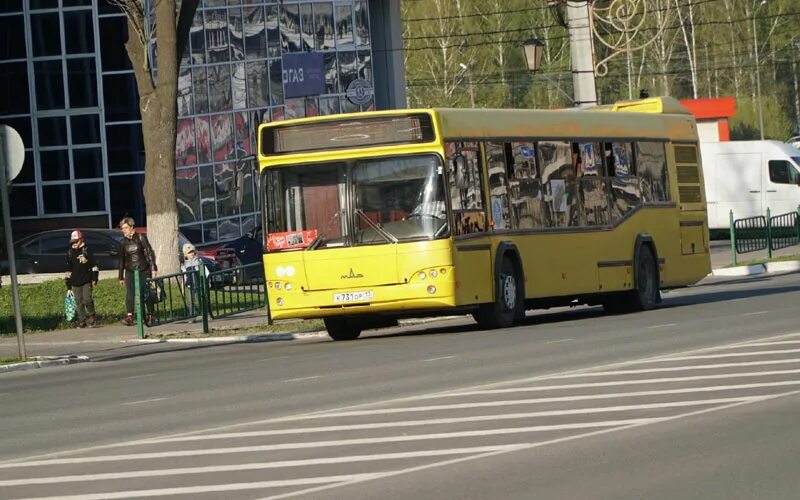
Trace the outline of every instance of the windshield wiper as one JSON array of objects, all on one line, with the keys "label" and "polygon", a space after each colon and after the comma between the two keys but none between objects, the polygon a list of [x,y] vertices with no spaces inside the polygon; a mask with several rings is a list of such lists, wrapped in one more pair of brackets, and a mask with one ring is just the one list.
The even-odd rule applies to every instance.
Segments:
[{"label": "windshield wiper", "polygon": [[369,218],[363,210],[359,209],[355,209],[355,213],[361,217],[367,224],[386,240],[391,243],[397,243],[399,240],[393,235],[389,232],[384,229],[380,224],[376,223]]}]

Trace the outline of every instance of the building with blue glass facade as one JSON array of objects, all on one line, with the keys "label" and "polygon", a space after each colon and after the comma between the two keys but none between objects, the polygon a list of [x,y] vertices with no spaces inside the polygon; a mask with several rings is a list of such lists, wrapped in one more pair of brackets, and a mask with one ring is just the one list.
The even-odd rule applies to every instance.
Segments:
[{"label": "building with blue glass facade", "polygon": [[[405,98],[398,0],[327,0],[323,1],[201,0],[182,59],[178,87],[178,122],[176,156],[178,215],[182,232],[199,244],[236,238],[259,223],[257,192],[249,189],[242,207],[234,207],[228,196],[235,161],[255,150],[255,131],[260,122],[340,112],[405,107]],[[25,163],[10,192],[14,236],[57,227],[111,227],[126,214],[146,224],[143,192],[144,150],[135,79],[124,45],[127,38],[127,20],[118,8],[104,0],[3,0],[0,4],[0,121],[17,129],[26,147]]]}]

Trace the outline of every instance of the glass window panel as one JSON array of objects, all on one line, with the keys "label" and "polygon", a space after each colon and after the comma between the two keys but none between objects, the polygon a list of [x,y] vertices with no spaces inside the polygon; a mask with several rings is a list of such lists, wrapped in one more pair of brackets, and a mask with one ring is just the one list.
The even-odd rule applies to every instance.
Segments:
[{"label": "glass window panel", "polygon": [[208,163],[211,159],[211,136],[208,117],[199,117],[195,120],[196,128],[196,146],[198,163]]},{"label": "glass window panel", "polygon": [[229,21],[228,28],[229,31],[228,36],[230,42],[231,58],[233,60],[242,60],[245,58],[244,43],[243,29],[242,8],[232,8],[228,10],[228,17]]},{"label": "glass window panel", "polygon": [[63,13],[64,23],[65,53],[72,54],[94,53],[94,31],[91,10],[80,10],[78,11],[67,11]]},{"label": "glass window panel", "polygon": [[128,37],[127,32],[128,28],[126,18],[119,16],[113,17],[104,17],[99,19],[99,23],[100,35],[102,42],[100,46],[101,62],[103,71],[116,71],[132,69],[126,50],[124,50],[124,45]]},{"label": "glass window panel", "polygon": [[342,113],[351,113],[359,111],[359,105],[355,104],[346,98],[342,98],[341,103]]},{"label": "glass window panel", "polygon": [[184,223],[193,222],[201,220],[200,203],[199,177],[197,168],[188,168],[184,169],[179,169],[176,173],[176,191],[178,211],[179,223]]},{"label": "glass window panel", "polygon": [[364,50],[358,52],[358,70],[357,74],[358,78],[364,79],[370,82],[373,82],[372,68],[371,53],[368,51],[362,51]]},{"label": "glass window panel", "polygon": [[265,7],[265,11],[267,32],[267,37],[268,57],[279,57],[281,54],[281,36],[279,24],[279,10],[277,5],[270,5]]},{"label": "glass window panel", "polygon": [[352,48],[354,41],[352,9],[352,4],[336,4],[335,7],[336,33],[336,43],[337,49]]},{"label": "glass window panel", "polygon": [[280,106],[272,108],[271,113],[271,121],[275,122],[276,121],[280,121],[284,119],[284,110],[283,106]]},{"label": "glass window panel", "polygon": [[23,144],[27,148],[31,148],[33,143],[32,138],[31,119],[28,115],[24,117],[12,118],[2,118],[2,122],[12,127],[20,134]]},{"label": "glass window panel", "polygon": [[664,143],[656,142],[635,142],[637,167],[641,181],[641,187],[642,197],[644,201],[649,202],[670,201],[669,179]]},{"label": "glass window panel", "polygon": [[303,51],[312,51],[315,47],[315,38],[314,19],[312,11],[312,4],[307,3],[305,4],[300,4],[300,14],[302,38]]},{"label": "glass window panel", "polygon": [[195,243],[203,242],[202,224],[195,224],[193,225],[179,225],[180,232],[186,236],[189,240]]},{"label": "glass window panel", "polygon": [[351,51],[344,52],[339,52],[340,83],[342,92],[346,91],[349,85],[357,76],[356,57],[356,53]]},{"label": "glass window panel", "polygon": [[355,33],[356,35],[356,45],[359,47],[366,47],[370,45],[369,17],[368,18],[367,2],[363,1],[356,1],[354,4],[354,8],[356,27]]},{"label": "glass window panel", "polygon": [[300,25],[299,8],[298,4],[290,4],[288,5],[281,5],[280,12],[280,25],[281,41],[285,52],[298,52],[302,50]]},{"label": "glass window panel", "polygon": [[226,0],[204,0],[204,3],[206,7],[225,6],[226,4]]},{"label": "glass window panel", "polygon": [[238,218],[234,219],[226,219],[218,222],[218,238],[221,240],[233,239],[237,238],[241,236],[241,229]]},{"label": "glass window panel", "polygon": [[513,168],[510,172],[509,185],[511,206],[518,228],[535,228],[548,226],[549,208],[544,202],[541,181],[538,177],[536,162],[536,145],[532,142],[513,142],[511,146],[512,162]]},{"label": "glass window panel", "polygon": [[471,142],[452,143],[446,143],[446,167],[448,171],[448,182],[455,222],[455,235],[467,234],[485,231],[486,227],[481,172],[478,144]]},{"label": "glass window panel", "polygon": [[0,2],[0,13],[5,13],[20,12],[23,10],[22,3],[23,0],[5,0],[4,2]]},{"label": "glass window panel", "polygon": [[51,181],[70,180],[69,154],[67,149],[60,149],[58,150],[48,150],[40,151],[40,161],[41,177],[43,181]]},{"label": "glass window panel", "polygon": [[179,167],[197,164],[196,140],[195,139],[194,120],[189,119],[179,120],[177,124],[176,147],[176,165]]},{"label": "glass window panel", "polygon": [[70,103],[70,108],[91,107],[95,107],[98,105],[97,92],[96,67],[94,58],[83,58],[79,59],[71,59],[67,60],[68,79]]},{"label": "glass window panel", "polygon": [[269,60],[270,84],[270,105],[278,105],[283,104],[284,99],[282,73],[282,65],[281,60]]},{"label": "glass window panel", "polygon": [[63,0],[63,4],[65,7],[74,6],[91,6],[92,4],[92,0]]},{"label": "glass window panel", "polygon": [[245,63],[238,63],[233,65],[232,64],[231,83],[232,88],[231,99],[231,105],[233,109],[243,109],[247,107],[247,95],[246,80]]},{"label": "glass window panel", "polygon": [[24,62],[10,63],[0,64],[0,113],[5,114],[15,114],[30,113],[30,108],[27,64]]},{"label": "glass window panel", "polygon": [[22,168],[14,181],[15,186],[19,183],[31,183],[35,182],[35,177],[34,160],[33,151],[27,150],[24,154],[23,164]]},{"label": "glass window panel", "polygon": [[75,185],[76,206],[77,212],[88,212],[105,211],[104,187],[102,182],[96,183],[79,183]]},{"label": "glass window panel", "polygon": [[187,116],[195,113],[194,112],[192,98],[192,73],[190,68],[181,68],[178,78],[177,91],[177,106],[178,116]]},{"label": "glass window panel", "polygon": [[249,121],[249,114],[246,112],[233,113],[234,125],[235,148],[237,158],[241,158],[253,153],[255,149],[251,140],[252,135],[250,130]]},{"label": "glass window panel", "polygon": [[141,125],[136,123],[130,124],[107,126],[106,129],[107,159],[109,173],[124,172],[134,172],[143,171],[145,158]]},{"label": "glass window panel", "polygon": [[212,66],[208,66],[209,98],[209,111],[213,112],[231,110],[231,89],[230,66],[226,64],[222,65]]},{"label": "glass window panel", "polygon": [[229,51],[228,28],[227,9],[216,9],[205,11],[205,32],[207,56],[210,63],[217,62],[226,61],[230,60]]},{"label": "glass window panel", "polygon": [[61,55],[61,49],[60,36],[53,36],[60,33],[59,13],[32,14],[30,17],[31,25],[31,36],[33,47],[33,57]]},{"label": "glass window panel", "polygon": [[66,121],[65,117],[47,117],[38,119],[39,146],[64,146],[68,144],[67,137]]},{"label": "glass window panel", "polygon": [[104,75],[103,77],[105,122],[140,120],[140,113],[138,107],[139,100],[136,88],[135,78],[133,73],[125,73],[127,74]]},{"label": "glass window panel", "polygon": [[242,217],[242,221],[241,224],[243,233],[252,232],[257,226],[256,217],[252,216]]},{"label": "glass window panel", "polygon": [[214,174],[213,166],[204,166],[199,167],[201,203],[202,216],[203,220],[211,220],[216,219],[216,206],[215,197]]},{"label": "glass window panel", "polygon": [[100,143],[100,124],[99,115],[93,114],[88,115],[78,115],[70,117],[71,132],[72,144],[91,144]]},{"label": "glass window panel", "polygon": [[305,97],[305,116],[309,117],[318,116],[319,114],[318,99],[315,97]]},{"label": "glass window panel", "polygon": [[265,22],[264,9],[261,5],[257,7],[245,7],[243,11],[243,21],[244,43],[245,55],[247,59],[267,58],[267,35]]},{"label": "glass window panel", "polygon": [[217,204],[217,217],[225,217],[235,215],[235,207],[233,201],[232,195],[234,163],[224,163],[215,165],[214,170],[215,191]]},{"label": "glass window panel", "polygon": [[133,217],[137,224],[142,226],[146,226],[145,210],[143,193],[144,175],[124,175],[122,176],[113,176],[109,178],[109,196],[110,200],[112,221],[115,223],[127,216]]},{"label": "glass window panel", "polygon": [[246,65],[247,71],[247,92],[250,107],[264,107],[269,105],[269,86],[268,67],[266,61],[253,62]]},{"label": "glass window panel", "polygon": [[206,44],[203,17],[203,11],[198,10],[195,15],[189,36],[190,40],[190,55],[191,63],[197,65],[206,63],[206,57],[205,50]]},{"label": "glass window panel", "polygon": [[120,14],[121,10],[119,6],[115,4],[110,3],[110,0],[98,0],[98,10],[100,14]]},{"label": "glass window panel", "polygon": [[0,17],[0,60],[17,59],[26,59],[26,52],[24,24],[24,19],[22,15],[16,16],[6,16]]},{"label": "glass window panel", "polygon": [[335,52],[324,54],[325,75],[326,87],[326,93],[330,94],[340,92],[339,87],[339,73],[337,67],[337,57]]},{"label": "glass window panel", "polygon": [[304,98],[293,98],[285,100],[286,119],[290,119],[301,118],[305,117],[305,102]]},{"label": "glass window panel", "polygon": [[334,49],[335,45],[334,38],[333,4],[329,2],[316,3],[312,6],[315,18],[316,33],[315,42],[315,48],[318,50],[329,50]]},{"label": "glass window panel", "polygon": [[339,105],[339,97],[319,97],[319,115],[325,115],[336,114],[340,112]]},{"label": "glass window panel", "polygon": [[37,215],[37,195],[35,186],[15,186],[9,192],[9,202],[11,209],[10,213],[11,217],[24,217]]},{"label": "glass window panel", "polygon": [[507,175],[507,166],[504,143],[490,142],[486,142],[486,149],[491,212],[495,230],[507,229],[516,229],[516,221],[512,221],[512,213],[508,201],[509,189]]},{"label": "glass window panel", "polygon": [[193,92],[194,104],[196,113],[207,113],[209,104],[208,99],[207,76],[206,67],[192,68]]},{"label": "glass window panel", "polygon": [[65,101],[63,83],[63,72],[62,63],[59,59],[55,61],[38,61],[34,62],[37,107],[39,110],[58,109],[63,109],[65,106]]},{"label": "glass window panel", "polygon": [[78,179],[99,178],[103,178],[102,159],[102,150],[99,148],[89,148],[85,149],[72,149],[73,158],[74,178]]},{"label": "glass window panel", "polygon": [[72,213],[72,194],[71,185],[65,184],[63,185],[52,185],[42,186],[42,199],[45,214],[59,214]]},{"label": "glass window panel", "polygon": [[223,114],[221,115],[215,115],[211,117],[211,124],[213,156],[214,161],[223,161],[235,158],[234,139],[231,118],[229,114]]}]

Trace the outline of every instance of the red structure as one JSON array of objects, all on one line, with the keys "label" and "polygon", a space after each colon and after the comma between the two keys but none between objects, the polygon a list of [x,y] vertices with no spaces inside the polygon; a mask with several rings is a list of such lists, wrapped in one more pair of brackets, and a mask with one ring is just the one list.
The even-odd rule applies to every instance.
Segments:
[{"label": "red structure", "polygon": [[736,102],[734,97],[720,98],[684,99],[679,102],[690,111],[696,118],[698,125],[698,131],[701,141],[730,141],[730,131],[728,119],[736,114]]}]

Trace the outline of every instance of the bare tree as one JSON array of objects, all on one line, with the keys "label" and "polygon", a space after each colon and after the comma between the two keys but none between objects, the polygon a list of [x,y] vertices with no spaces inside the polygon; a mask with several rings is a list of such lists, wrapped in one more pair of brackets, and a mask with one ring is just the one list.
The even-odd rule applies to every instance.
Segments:
[{"label": "bare tree", "polygon": [[[144,193],[147,214],[148,236],[155,251],[160,270],[164,273],[178,272],[179,268],[175,156],[177,112],[177,88],[180,57],[187,45],[189,33],[199,0],[109,0],[126,14],[128,22],[128,38],[125,47],[133,67],[137,84],[145,151],[145,174]],[[157,70],[151,56],[157,54]],[[151,6],[151,12],[144,11],[146,4]],[[150,40],[155,41],[152,54]]]}]

